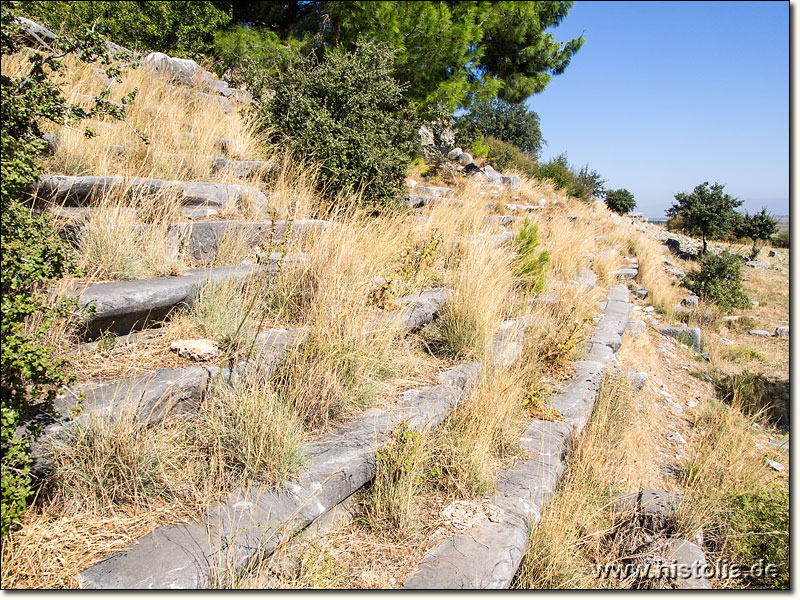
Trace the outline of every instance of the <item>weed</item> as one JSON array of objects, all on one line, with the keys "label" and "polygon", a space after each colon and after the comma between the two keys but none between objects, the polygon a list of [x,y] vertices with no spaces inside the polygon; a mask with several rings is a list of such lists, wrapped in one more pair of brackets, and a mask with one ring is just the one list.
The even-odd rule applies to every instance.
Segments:
[{"label": "weed", "polygon": [[376,475],[364,499],[363,510],[364,519],[369,528],[380,531],[388,530],[397,535],[404,535],[417,525],[416,515],[419,501],[418,494],[425,478],[429,456],[426,439],[421,433],[408,427],[407,423],[400,423],[391,434],[387,443],[379,448],[376,457]]},{"label": "weed", "polygon": [[723,538],[727,544],[726,550],[741,565],[753,565],[762,560],[764,564],[772,564],[777,566],[776,576],[763,572],[750,574],[743,583],[748,588],[764,588],[789,589],[789,495],[788,480],[781,480],[751,491],[729,494],[728,501],[729,509],[723,513]]},{"label": "weed", "polygon": [[255,480],[274,485],[280,484],[299,470],[304,461],[301,445],[303,438],[302,424],[287,405],[281,402],[275,392],[264,381],[254,381],[232,388],[223,385],[207,403],[205,407],[191,423],[191,433],[199,447],[205,447],[204,453],[217,462],[219,469],[244,481]]}]

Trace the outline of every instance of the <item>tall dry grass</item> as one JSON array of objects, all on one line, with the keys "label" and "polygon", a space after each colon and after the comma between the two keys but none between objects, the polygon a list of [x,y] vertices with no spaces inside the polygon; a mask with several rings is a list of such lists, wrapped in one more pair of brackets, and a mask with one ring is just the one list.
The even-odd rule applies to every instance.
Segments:
[{"label": "tall dry grass", "polygon": [[610,508],[612,501],[611,493],[621,473],[625,471],[631,459],[631,450],[638,442],[628,424],[634,405],[635,397],[625,380],[606,377],[601,387],[590,421],[573,450],[568,469],[559,485],[555,497],[544,510],[540,521],[530,538],[525,555],[512,587],[527,589],[579,589],[603,587],[614,581],[597,579],[592,572],[592,565],[618,562],[620,549],[607,543],[606,536],[612,532],[614,524]]}]

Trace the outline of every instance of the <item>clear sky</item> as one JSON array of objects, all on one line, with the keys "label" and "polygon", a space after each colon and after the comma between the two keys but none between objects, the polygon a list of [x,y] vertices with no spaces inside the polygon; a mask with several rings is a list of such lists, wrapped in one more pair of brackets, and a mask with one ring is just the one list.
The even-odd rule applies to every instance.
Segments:
[{"label": "clear sky", "polygon": [[564,74],[554,77],[543,92],[528,99],[525,104],[540,115],[542,134],[547,143],[540,156],[546,159],[566,151],[571,164],[580,167],[587,163],[607,180],[606,189],[628,188],[635,196],[638,210],[650,217],[660,217],[674,201],[674,193],[691,190],[704,181],[724,183],[726,192],[745,201],[742,208],[754,212],[765,206],[775,215],[789,215],[789,2],[631,2],[577,1],[561,25],[552,31],[556,39],[563,42],[584,33],[586,41]]}]

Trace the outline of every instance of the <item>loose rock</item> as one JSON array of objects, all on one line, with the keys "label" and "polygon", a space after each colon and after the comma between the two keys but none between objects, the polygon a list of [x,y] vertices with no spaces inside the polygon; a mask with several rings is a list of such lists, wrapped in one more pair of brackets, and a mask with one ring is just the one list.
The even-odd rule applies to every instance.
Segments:
[{"label": "loose rock", "polygon": [[170,344],[170,350],[176,351],[179,356],[195,361],[202,362],[210,360],[219,354],[219,348],[215,341],[207,339],[197,339],[195,340],[178,340]]}]

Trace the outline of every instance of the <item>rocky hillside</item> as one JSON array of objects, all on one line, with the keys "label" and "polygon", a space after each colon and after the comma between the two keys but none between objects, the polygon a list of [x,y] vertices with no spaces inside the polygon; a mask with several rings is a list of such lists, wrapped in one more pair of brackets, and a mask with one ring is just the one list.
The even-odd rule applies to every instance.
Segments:
[{"label": "rocky hillside", "polygon": [[[76,299],[73,320],[48,339],[75,379],[57,398],[55,415],[39,413],[42,431],[31,446],[40,492],[2,545],[4,588],[85,588],[310,587],[374,588],[729,587],[723,577],[596,577],[591,565],[689,564],[733,556],[749,560],[726,516],[736,494],[788,488],[788,254],[778,250],[744,267],[753,309],[726,316],[679,285],[694,263],[695,241],[608,211],[602,202],[570,199],[547,182],[498,172],[457,148],[443,149],[453,168],[412,167],[404,208],[378,215],[366,210],[321,214],[314,167],[264,144],[248,114],[249,95],[217,80],[195,63],[153,53],[115,83],[79,61],[68,64],[65,93],[76,102],[107,89],[114,103],[139,90],[124,120],[95,119],[93,139],[66,127],[50,126],[43,176],[29,189],[32,209],[53,219],[80,264],[80,273],[53,282],[47,292]],[[2,65],[4,75],[23,68],[23,51]],[[28,30],[46,44],[52,33],[27,23]],[[774,562],[788,561],[780,531]]]}]

